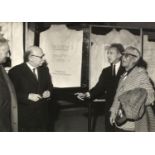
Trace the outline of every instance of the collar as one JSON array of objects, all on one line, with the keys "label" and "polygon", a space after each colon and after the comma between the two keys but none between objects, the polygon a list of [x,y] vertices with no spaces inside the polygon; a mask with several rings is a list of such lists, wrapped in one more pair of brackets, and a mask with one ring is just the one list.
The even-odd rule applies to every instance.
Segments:
[{"label": "collar", "polygon": [[30,64],[27,62],[26,61],[27,66],[33,71],[34,68],[37,69],[34,67]]},{"label": "collar", "polygon": [[121,61],[118,61],[118,62],[114,64],[115,63],[111,64],[117,66],[115,67],[120,67],[121,63]]},{"label": "collar", "polygon": [[136,66],[137,65],[133,66],[130,70],[126,71],[127,75],[136,67]]},{"label": "collar", "polygon": [[115,65],[115,75],[117,75],[120,67],[121,65],[121,61],[116,62],[118,63],[112,64],[112,66]]}]

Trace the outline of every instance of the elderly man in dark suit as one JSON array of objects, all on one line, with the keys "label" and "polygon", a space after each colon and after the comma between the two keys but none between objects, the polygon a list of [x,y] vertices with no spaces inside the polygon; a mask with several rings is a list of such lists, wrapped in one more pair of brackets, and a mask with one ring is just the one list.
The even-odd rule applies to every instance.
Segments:
[{"label": "elderly man in dark suit", "polygon": [[122,54],[122,53],[124,50],[122,44],[114,43],[112,44],[111,44],[108,50],[107,55],[108,60],[111,65],[108,67],[103,69],[101,74],[97,83],[89,92],[83,93],[77,93],[77,97],[81,100],[85,99],[86,98],[94,99],[99,97],[101,96],[105,96],[106,100],[105,111],[105,127],[106,131],[110,132],[114,131],[114,129],[111,125],[109,121],[110,114],[109,110],[112,104],[113,100],[120,77],[123,73],[124,72],[124,68],[121,65],[121,61],[120,61]]},{"label": "elderly man in dark suit", "polygon": [[25,54],[25,60],[26,62],[16,66],[9,71],[9,75],[11,79],[14,84],[16,90],[19,108],[19,130],[22,131],[32,131],[30,132],[37,131],[48,131],[48,104],[50,104],[52,95],[53,86],[51,81],[51,77],[49,73],[48,67],[45,65],[44,56],[42,49],[36,46],[31,46]]},{"label": "elderly man in dark suit", "polygon": [[6,58],[8,57],[9,53],[9,47],[8,42],[6,39],[2,38],[0,38],[0,129],[1,133],[2,131],[6,132],[11,131],[18,131],[18,127],[17,110],[17,103],[15,91],[13,85],[10,80],[2,65],[2,64],[6,62]]}]

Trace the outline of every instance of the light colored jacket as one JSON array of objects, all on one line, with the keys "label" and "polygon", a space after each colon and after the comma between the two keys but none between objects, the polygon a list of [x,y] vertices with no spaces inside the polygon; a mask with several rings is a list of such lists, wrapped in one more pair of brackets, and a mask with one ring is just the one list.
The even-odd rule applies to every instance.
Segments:
[{"label": "light colored jacket", "polygon": [[[119,82],[119,83],[114,100],[113,104],[110,110],[112,113],[116,114],[119,108],[120,104],[119,99],[118,99],[120,95],[124,94],[123,93],[136,88],[142,88],[146,89],[147,93],[148,94],[147,99],[145,103],[146,109],[147,109],[146,112],[150,112],[152,113],[148,115],[151,116],[151,119],[155,120],[155,117],[152,110],[147,110],[151,108],[149,107],[154,103],[155,97],[154,91],[148,75],[145,69],[140,67],[136,67],[138,66],[134,67],[132,71],[131,71],[125,79],[123,76],[122,74],[122,76]],[[133,122],[128,122],[119,128],[126,129],[127,124],[132,126],[133,127],[135,131],[143,131],[143,129],[142,129],[137,126],[138,122],[143,120],[143,119],[147,117],[145,113],[141,120]],[[142,122],[147,125],[147,119],[145,119],[145,122]],[[146,132],[147,128],[147,126],[145,129]],[[153,130],[155,131],[154,128]]]}]

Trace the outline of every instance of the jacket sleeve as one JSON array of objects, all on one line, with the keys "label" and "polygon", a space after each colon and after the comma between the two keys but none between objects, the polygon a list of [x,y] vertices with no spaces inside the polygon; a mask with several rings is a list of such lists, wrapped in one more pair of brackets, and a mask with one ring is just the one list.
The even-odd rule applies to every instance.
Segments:
[{"label": "jacket sleeve", "polygon": [[100,97],[100,96],[105,94],[106,86],[106,82],[107,84],[106,79],[105,70],[103,70],[96,85],[90,90],[90,95],[91,99],[96,99],[94,98]]},{"label": "jacket sleeve", "polygon": [[8,74],[15,88],[16,93],[17,97],[18,103],[27,104],[31,101],[28,101],[28,93],[22,91],[21,87],[20,86],[20,80],[18,74],[17,75],[16,71],[10,70]]}]

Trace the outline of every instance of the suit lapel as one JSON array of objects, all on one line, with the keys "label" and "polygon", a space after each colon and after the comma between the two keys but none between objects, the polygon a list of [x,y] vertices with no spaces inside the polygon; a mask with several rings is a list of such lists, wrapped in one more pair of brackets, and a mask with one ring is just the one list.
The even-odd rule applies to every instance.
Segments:
[{"label": "suit lapel", "polygon": [[34,84],[38,84],[38,81],[37,80],[30,69],[26,64],[25,62],[24,65],[25,75],[23,76],[26,76],[28,80],[32,81]]},{"label": "suit lapel", "polygon": [[37,70],[38,72],[38,81],[40,87],[41,84],[41,77],[42,75],[40,67],[39,66]]},{"label": "suit lapel", "polygon": [[109,69],[111,70],[109,70],[110,72],[110,76],[113,77],[112,72],[112,63]]},{"label": "suit lapel", "polygon": [[38,81],[40,81],[41,77],[41,72],[40,74],[41,71],[39,66],[37,70],[38,72]]}]

